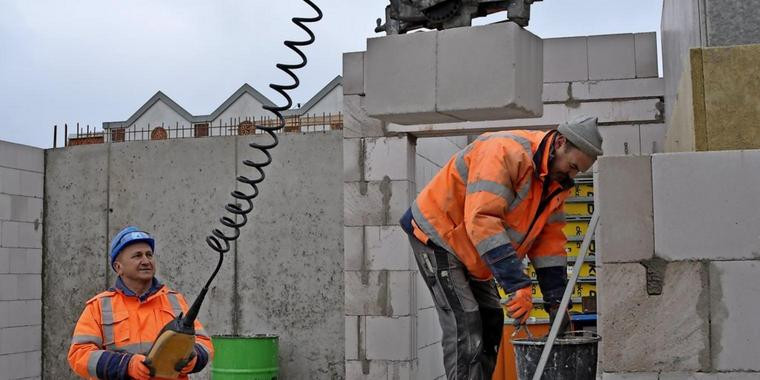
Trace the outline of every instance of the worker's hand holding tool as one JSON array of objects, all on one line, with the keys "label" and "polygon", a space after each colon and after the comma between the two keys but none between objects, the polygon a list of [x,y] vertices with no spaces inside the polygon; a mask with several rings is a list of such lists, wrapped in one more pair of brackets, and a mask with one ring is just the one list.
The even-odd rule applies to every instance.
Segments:
[{"label": "worker's hand holding tool", "polygon": [[510,294],[506,301],[505,307],[508,315],[520,323],[525,323],[527,320],[533,307],[531,285],[520,289]]},{"label": "worker's hand holding tool", "polygon": [[132,356],[128,365],[128,376],[133,379],[138,380],[150,380],[150,369],[143,363],[146,359],[145,355],[136,354]]},{"label": "worker's hand holding tool", "polygon": [[514,319],[514,324],[515,326],[526,323],[533,305],[532,300],[532,294],[531,287],[527,286],[509,294],[506,298],[502,298],[500,302],[506,310],[508,316]]}]

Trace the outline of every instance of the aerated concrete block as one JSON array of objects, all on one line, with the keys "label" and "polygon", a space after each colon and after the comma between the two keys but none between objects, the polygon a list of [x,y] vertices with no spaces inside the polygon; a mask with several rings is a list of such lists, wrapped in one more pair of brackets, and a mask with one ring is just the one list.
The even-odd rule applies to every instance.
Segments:
[{"label": "aerated concrete block", "polygon": [[371,38],[367,40],[365,75],[366,109],[370,116],[386,121],[404,124],[419,124],[433,122],[455,121],[457,119],[436,113],[436,56],[437,32],[422,32],[408,34]]},{"label": "aerated concrete block", "polygon": [[360,270],[365,269],[365,246],[364,227],[359,226],[357,227],[344,227],[343,243],[344,245],[344,270]]},{"label": "aerated concrete block", "polygon": [[603,263],[634,262],[651,259],[654,253],[654,227],[652,196],[651,156],[613,157],[602,156],[598,161],[599,168],[598,183],[595,194],[598,201],[600,216],[599,225],[596,237],[598,246],[598,257]]},{"label": "aerated concrete block", "polygon": [[344,271],[345,287],[345,315],[399,316],[408,316],[411,312],[412,276],[416,273],[407,271],[383,271]]},{"label": "aerated concrete block", "polygon": [[656,36],[656,32],[650,32],[646,33],[634,33],[635,55],[635,63],[636,77],[639,78],[658,77],[657,41]]},{"label": "aerated concrete block", "polygon": [[710,262],[710,297],[712,362],[715,370],[720,371],[760,371],[760,363],[758,359],[758,341],[760,341],[760,331],[757,327],[757,306],[760,301],[760,261],[734,261],[730,262]]},{"label": "aerated concrete block", "polygon": [[16,222],[6,221],[2,221],[2,235],[0,238],[0,246],[11,248],[42,248],[42,227],[41,223]]},{"label": "aerated concrete block", "polygon": [[760,221],[760,209],[752,206],[760,203],[760,176],[748,174],[760,172],[760,150],[746,151],[732,151],[661,154],[653,156],[652,163],[655,248],[657,255],[667,260],[739,260],[760,258],[760,242],[757,231]]},{"label": "aerated concrete block", "polygon": [[610,35],[588,36],[588,53],[589,75],[589,80],[598,80],[636,78],[634,34],[617,34],[615,35]]},{"label": "aerated concrete block", "polygon": [[42,223],[42,212],[43,204],[42,199],[29,196],[10,195],[0,194],[0,220],[20,222],[33,222]]},{"label": "aerated concrete block", "polygon": [[363,322],[363,318],[356,316],[345,316],[345,360],[358,360],[359,344],[360,340],[359,335],[365,330],[359,325]]},{"label": "aerated concrete block", "polygon": [[13,327],[0,329],[0,354],[8,354],[40,350],[40,339],[41,330],[40,326],[25,326],[23,327]]},{"label": "aerated concrete block", "polygon": [[639,126],[640,128],[641,154],[648,155],[664,152],[665,146],[665,139],[667,128],[665,124],[643,124]]},{"label": "aerated concrete block", "polygon": [[586,37],[568,37],[566,38],[556,38],[544,39],[543,44],[543,78],[545,83],[554,82],[566,82],[585,81],[589,79],[589,69],[587,39]]},{"label": "aerated concrete block", "polygon": [[387,179],[382,181],[364,182],[344,182],[344,221],[346,226],[381,225],[396,225],[403,214],[409,207],[413,198],[414,186],[413,182],[407,181],[393,181]]},{"label": "aerated concrete block", "polygon": [[8,168],[12,168],[41,173],[44,169],[44,150],[39,148],[13,143],[4,141],[0,141],[0,166]]},{"label": "aerated concrete block", "polygon": [[361,180],[370,181],[383,181],[386,177],[392,180],[414,180],[414,146],[410,138],[403,136],[398,137],[391,137],[369,138],[364,139],[364,159],[360,160],[364,165],[364,176]]},{"label": "aerated concrete block", "polygon": [[[343,234],[344,226],[341,207],[343,203],[341,149],[343,137],[341,131],[331,131],[323,134],[285,134],[280,137],[280,145],[272,151],[274,161],[267,168],[267,178],[261,185],[256,207],[247,225],[242,229],[237,249],[238,334],[249,335],[260,333],[270,333],[279,335],[281,378],[336,378],[344,374],[345,348],[344,279],[342,265],[344,258]],[[238,157],[245,157],[250,149],[246,145],[252,141],[263,141],[267,136],[238,138]],[[245,169],[239,164],[237,173],[241,174]]]},{"label": "aerated concrete block", "polygon": [[342,81],[344,95],[364,95],[364,70],[365,52],[350,52],[343,54],[343,83]]},{"label": "aerated concrete block", "polygon": [[43,223],[45,243],[43,249],[44,284],[43,307],[45,353],[44,357],[46,378],[68,378],[72,375],[66,358],[74,326],[84,308],[85,301],[110,286],[106,279],[106,273],[111,270],[107,263],[108,238],[106,229],[108,208],[107,201],[107,191],[108,143],[47,150],[45,157],[45,210],[47,223]]},{"label": "aerated concrete block", "polygon": [[541,97],[543,80],[543,46],[540,38],[514,23],[501,23],[469,28],[454,28],[438,32],[437,51],[437,72],[436,111],[463,120],[498,120],[520,118],[537,117],[542,115],[543,105]]},{"label": "aerated concrete block", "polygon": [[358,95],[348,95],[344,94],[342,111],[343,113],[343,134],[345,138],[374,137],[381,137],[385,135],[385,125],[381,120],[370,117],[367,113],[366,106],[366,97]]},{"label": "aerated concrete block", "polygon": [[343,181],[357,181],[362,180],[363,175],[361,166],[364,159],[364,139],[360,138],[343,139]]},{"label": "aerated concrete block", "polygon": [[521,117],[537,117],[541,115],[542,63],[543,48],[539,38],[512,23],[387,36],[368,40],[365,67],[365,86],[368,114],[387,122],[406,125],[443,123],[467,120],[497,120]]},{"label": "aerated concrete block", "polygon": [[367,358],[372,360],[376,359],[383,360],[412,360],[416,351],[413,347],[414,340],[413,317],[395,317],[368,316],[366,319],[367,330],[366,335]]},{"label": "aerated concrete block", "polygon": [[[417,347],[420,349],[432,345],[439,346],[438,344],[442,338],[442,333],[437,311],[435,308],[430,307],[428,308],[418,310],[417,319]],[[425,288],[417,291],[427,291],[427,289]]]},{"label": "aerated concrete block", "polygon": [[[710,370],[709,315],[709,298],[707,266],[699,262],[680,262],[648,261],[649,271],[641,263],[612,264],[606,263],[597,269],[600,304],[600,323],[605,342],[601,349],[602,371],[609,372],[665,371],[669,372]],[[660,295],[649,295],[649,290],[660,290]]]},{"label": "aerated concrete block", "polygon": [[413,255],[409,241],[409,236],[400,226],[365,226],[365,268],[371,270],[416,270],[417,266],[414,260]]},{"label": "aerated concrete block", "polygon": [[641,151],[640,144],[640,133],[638,125],[612,125],[610,126],[600,126],[599,130],[603,140],[602,148],[605,156],[639,155]]},{"label": "aerated concrete block", "polygon": [[443,361],[443,350],[439,343],[420,349],[417,354],[418,358],[417,379],[445,379],[446,377]]}]

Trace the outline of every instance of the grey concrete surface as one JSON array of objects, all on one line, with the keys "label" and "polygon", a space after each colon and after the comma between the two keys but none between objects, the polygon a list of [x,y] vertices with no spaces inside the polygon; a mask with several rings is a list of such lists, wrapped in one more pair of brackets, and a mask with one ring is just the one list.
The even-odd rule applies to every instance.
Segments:
[{"label": "grey concrete surface", "polygon": [[[280,362],[282,378],[343,378],[345,354],[343,300],[343,235],[341,163],[342,134],[338,131],[322,134],[299,135],[295,134],[281,135],[281,145],[273,153],[273,162],[267,169],[267,179],[260,187],[261,192],[249,222],[250,227],[243,229],[238,247],[238,291],[240,299],[240,335],[271,333],[280,335]],[[243,146],[251,138],[241,139],[238,143],[238,155],[241,159],[249,148]],[[245,169],[238,166],[238,175]]]},{"label": "grey concrete surface", "polygon": [[108,244],[108,145],[88,145],[46,151],[45,212],[43,262],[44,270],[43,321],[45,328],[43,334],[43,371],[47,378],[58,379],[74,378],[66,359],[73,330],[87,300],[110,286],[106,277],[108,270],[107,258]]},{"label": "grey concrete surface", "polygon": [[347,95],[343,97],[343,116],[344,138],[381,137],[385,135],[385,124],[380,120],[369,117],[366,110],[366,97],[358,95]]},{"label": "grey concrete surface", "polygon": [[364,95],[364,68],[365,52],[350,52],[343,54],[343,95]]},{"label": "grey concrete surface", "polygon": [[437,81],[435,111],[463,120],[498,120],[541,116],[543,107],[541,97],[543,78],[543,44],[540,38],[514,23],[503,23],[471,28],[455,28],[438,32],[436,61]]},{"label": "grey concrete surface", "polygon": [[383,225],[396,224],[411,203],[415,183],[408,181],[393,181],[389,179],[383,181],[361,182],[345,182],[344,187],[344,218],[346,226],[376,225]]},{"label": "grey concrete surface", "polygon": [[[150,233],[156,241],[157,277],[170,287],[182,293],[190,303],[199,293],[219,257],[205,244],[205,237],[211,233],[211,229],[220,226],[218,219],[223,214],[223,205],[232,200],[228,193],[235,189],[235,138],[179,139],[159,141],[144,141],[110,145],[109,171],[109,208],[108,239],[127,225],[134,225]],[[234,250],[226,258],[219,275],[212,285],[198,318],[211,334],[234,334],[233,296]],[[114,280],[113,272],[109,272],[109,282]]]},{"label": "grey concrete surface", "polygon": [[544,82],[548,83],[553,82],[564,82],[585,81],[589,80],[588,69],[589,64],[588,60],[587,37],[567,37],[565,38],[557,38],[545,39],[543,42],[544,49],[543,56],[543,72]]},{"label": "grey concrete surface", "polygon": [[760,19],[760,9],[755,2],[743,0],[706,0],[706,14],[707,46],[721,46],[747,44],[760,43],[760,24],[756,21]]},{"label": "grey concrete surface", "polygon": [[595,80],[636,78],[636,66],[635,43],[633,34],[617,34],[611,35],[588,36],[589,80]]},{"label": "grey concrete surface", "polygon": [[434,119],[437,122],[455,121],[456,119],[436,113],[436,32],[427,32],[372,38],[367,40],[365,75],[366,108],[369,115],[384,120],[407,124],[417,124]]},{"label": "grey concrete surface", "polygon": [[598,186],[595,193],[597,197],[600,213],[600,223],[597,238],[598,257],[603,263],[626,262],[634,262],[651,259],[654,253],[654,233],[652,195],[651,156],[623,157],[603,157],[598,160]]},{"label": "grey concrete surface", "polygon": [[640,125],[621,125],[603,126],[599,126],[599,131],[603,139],[602,148],[605,156],[617,156],[638,155],[641,153],[640,140]]},{"label": "grey concrete surface", "polygon": [[43,193],[44,151],[38,148],[0,141],[0,379],[20,379],[40,376],[41,372],[42,312],[41,293],[43,209]]},{"label": "grey concrete surface", "polygon": [[[600,353],[603,372],[701,371],[710,370],[709,315],[709,294],[707,265],[699,262],[672,262],[666,264],[660,278],[648,278],[645,267],[638,263],[615,264],[607,263],[597,268],[599,293],[600,318],[600,328],[604,335],[604,342]],[[662,295],[647,295],[647,282],[660,280],[662,287]]]},{"label": "grey concrete surface", "polygon": [[654,77],[658,77],[658,65],[657,42],[656,32],[651,32],[647,33],[634,33],[635,53],[636,78]]},{"label": "grey concrete surface", "polygon": [[664,0],[661,22],[662,53],[663,65],[663,77],[665,81],[665,110],[667,124],[670,125],[678,86],[688,55],[688,48],[705,46],[706,42],[705,9],[705,0]]},{"label": "grey concrete surface", "polygon": [[[364,152],[364,157],[358,161],[363,163],[363,176],[360,178],[365,181],[383,181],[386,177],[392,180],[404,180],[414,177],[414,160],[412,159],[414,154],[414,146],[407,137],[402,135],[397,137],[367,138],[363,139],[363,149],[359,149]],[[403,166],[399,162],[405,163]]]},{"label": "grey concrete surface", "polygon": [[758,343],[760,339],[760,330],[757,326],[757,300],[760,296],[760,261],[733,261],[729,262],[710,262],[710,285],[711,335],[711,348],[713,368],[718,371],[760,371],[760,363],[758,359]]},{"label": "grey concrete surface", "polygon": [[409,125],[415,124],[455,122],[465,120],[500,120],[521,117],[536,117],[541,115],[542,54],[543,50],[540,38],[511,23],[493,25],[372,38],[368,40],[365,64],[365,78],[366,108],[369,115],[387,122]]},{"label": "grey concrete surface", "polygon": [[760,176],[748,174],[760,172],[760,151],[733,151],[663,154],[653,156],[652,163],[655,251],[658,256],[668,260],[736,260],[760,258],[760,242],[757,237],[757,227],[760,223],[760,209],[754,206],[760,203],[760,194],[756,191],[760,186]]}]

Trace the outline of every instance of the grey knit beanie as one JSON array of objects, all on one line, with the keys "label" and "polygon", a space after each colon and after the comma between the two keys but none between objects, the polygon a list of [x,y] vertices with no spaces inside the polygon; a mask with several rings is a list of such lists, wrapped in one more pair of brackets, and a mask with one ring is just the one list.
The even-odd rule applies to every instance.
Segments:
[{"label": "grey knit beanie", "polygon": [[558,131],[583,152],[594,158],[603,154],[602,149],[602,138],[599,132],[597,124],[597,117],[581,116],[558,126]]}]

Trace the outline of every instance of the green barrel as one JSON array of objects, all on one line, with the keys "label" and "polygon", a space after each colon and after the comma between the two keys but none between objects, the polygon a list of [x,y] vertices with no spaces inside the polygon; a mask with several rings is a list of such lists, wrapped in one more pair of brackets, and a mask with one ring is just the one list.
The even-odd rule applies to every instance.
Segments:
[{"label": "green barrel", "polygon": [[212,380],[277,380],[279,371],[278,364],[278,337],[274,335],[257,335],[252,337],[230,336],[213,336],[212,341],[215,352],[211,367]]}]

